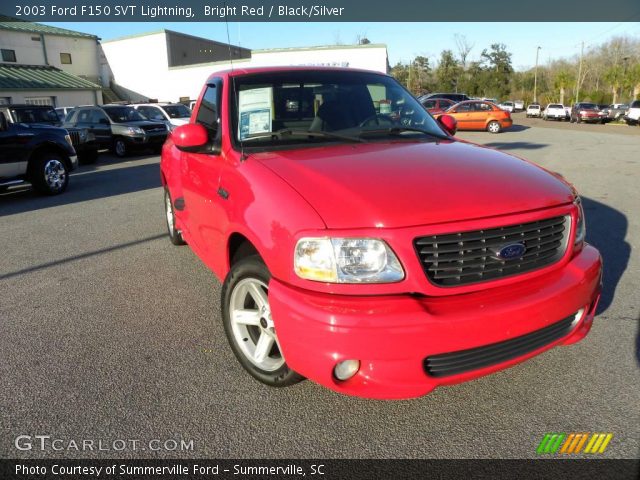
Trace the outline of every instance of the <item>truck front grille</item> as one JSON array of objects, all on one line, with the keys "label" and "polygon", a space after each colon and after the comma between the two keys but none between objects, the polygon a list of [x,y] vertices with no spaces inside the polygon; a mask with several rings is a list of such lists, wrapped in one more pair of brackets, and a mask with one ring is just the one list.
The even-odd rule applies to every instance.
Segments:
[{"label": "truck front grille", "polygon": [[[428,279],[436,285],[444,287],[458,286],[497,279],[530,271],[547,266],[559,260],[565,254],[569,232],[570,216],[566,215],[528,223],[489,229],[421,237],[414,239],[414,246]],[[523,253],[515,258],[501,259],[498,253],[502,248],[513,244],[520,244],[524,246]]]},{"label": "truck front grille", "polygon": [[80,133],[77,131],[72,131],[69,131],[70,139],[71,137],[72,144],[74,147],[80,144]]}]

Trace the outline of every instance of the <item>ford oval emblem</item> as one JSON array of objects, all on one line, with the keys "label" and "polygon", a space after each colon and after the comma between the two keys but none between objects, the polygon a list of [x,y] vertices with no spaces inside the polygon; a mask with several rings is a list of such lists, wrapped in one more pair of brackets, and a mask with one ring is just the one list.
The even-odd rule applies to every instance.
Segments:
[{"label": "ford oval emblem", "polygon": [[526,247],[521,243],[514,243],[498,247],[495,252],[496,257],[501,260],[509,260],[521,257],[526,251]]}]

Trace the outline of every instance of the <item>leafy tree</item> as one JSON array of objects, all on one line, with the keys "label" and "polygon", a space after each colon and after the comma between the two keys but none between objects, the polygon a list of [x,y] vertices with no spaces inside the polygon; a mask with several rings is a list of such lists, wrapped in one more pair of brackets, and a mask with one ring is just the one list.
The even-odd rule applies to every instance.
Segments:
[{"label": "leafy tree", "polygon": [[458,90],[458,81],[461,71],[461,69],[451,50],[445,50],[441,52],[441,57],[435,72],[436,80],[436,89],[447,92],[456,91]]},{"label": "leafy tree", "polygon": [[484,49],[481,55],[482,60],[487,69],[491,72],[488,86],[492,92],[499,97],[505,97],[510,91],[509,85],[511,76],[514,70],[511,61],[511,53],[507,52],[505,44],[492,44],[489,50]]},{"label": "leafy tree", "polygon": [[556,75],[554,81],[554,85],[555,89],[559,91],[560,97],[559,103],[564,104],[565,95],[566,91],[573,83],[574,79],[572,75],[569,71],[565,70],[560,70]]},{"label": "leafy tree", "polygon": [[618,92],[623,83],[624,79],[624,70],[622,66],[618,65],[614,65],[606,70],[604,76],[604,80],[610,85],[612,96],[612,103],[618,103]]}]

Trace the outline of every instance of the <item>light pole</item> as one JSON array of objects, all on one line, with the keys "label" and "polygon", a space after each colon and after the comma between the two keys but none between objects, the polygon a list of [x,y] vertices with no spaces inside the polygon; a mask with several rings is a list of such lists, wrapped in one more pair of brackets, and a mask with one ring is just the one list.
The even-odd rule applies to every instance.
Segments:
[{"label": "light pole", "polygon": [[536,57],[534,75],[534,89],[533,102],[537,104],[537,77],[538,59],[538,55],[541,48],[539,45],[536,50]]}]

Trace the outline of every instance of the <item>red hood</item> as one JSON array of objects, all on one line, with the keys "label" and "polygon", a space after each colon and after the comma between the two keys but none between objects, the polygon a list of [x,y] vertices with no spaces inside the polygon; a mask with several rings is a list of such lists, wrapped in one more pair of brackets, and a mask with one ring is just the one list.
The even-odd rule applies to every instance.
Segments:
[{"label": "red hood", "polygon": [[334,229],[366,227],[402,227],[471,219],[515,213],[549,207],[571,202],[573,198],[572,190],[567,184],[536,165],[495,150],[459,141],[442,141],[438,143],[379,143],[357,144],[261,153],[252,156],[279,175],[303,196],[319,213],[328,227]]}]

